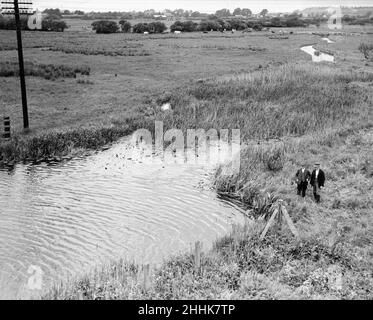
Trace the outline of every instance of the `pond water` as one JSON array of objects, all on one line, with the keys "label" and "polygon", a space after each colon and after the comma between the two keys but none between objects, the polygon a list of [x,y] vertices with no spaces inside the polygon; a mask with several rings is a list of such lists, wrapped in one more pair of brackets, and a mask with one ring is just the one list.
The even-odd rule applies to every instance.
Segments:
[{"label": "pond water", "polygon": [[334,56],[326,53],[321,52],[317,50],[311,45],[312,46],[305,46],[301,48],[301,50],[311,55],[313,63],[314,62],[334,62]]},{"label": "pond water", "polygon": [[323,38],[321,39],[328,42],[326,43],[336,43],[328,38]]},{"label": "pond water", "polygon": [[42,271],[42,290],[46,288],[54,281],[82,273],[96,266],[122,257],[134,262],[158,264],[171,255],[186,251],[193,247],[195,241],[203,241],[205,250],[219,237],[227,233],[235,223],[243,223],[242,210],[220,199],[210,186],[213,167],[207,164],[165,163],[154,158],[148,161],[130,151],[130,144],[125,138],[107,150],[61,163],[34,165],[20,164],[11,169],[0,169],[0,298],[28,298],[40,292],[29,287],[30,275],[36,270]]}]

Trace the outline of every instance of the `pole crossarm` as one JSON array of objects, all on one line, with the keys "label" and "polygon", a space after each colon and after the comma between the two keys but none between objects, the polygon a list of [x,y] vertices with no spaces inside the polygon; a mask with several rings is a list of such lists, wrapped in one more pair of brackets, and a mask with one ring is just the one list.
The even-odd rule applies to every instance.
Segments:
[{"label": "pole crossarm", "polygon": [[[32,15],[33,13],[33,9],[31,6],[34,4],[31,2],[17,1],[17,4],[16,1],[1,1],[1,6],[2,4],[1,10],[5,12],[2,12],[3,15],[15,15],[16,13],[16,7],[18,7],[18,10],[19,14]],[[8,5],[12,5],[13,6],[8,6]]]}]

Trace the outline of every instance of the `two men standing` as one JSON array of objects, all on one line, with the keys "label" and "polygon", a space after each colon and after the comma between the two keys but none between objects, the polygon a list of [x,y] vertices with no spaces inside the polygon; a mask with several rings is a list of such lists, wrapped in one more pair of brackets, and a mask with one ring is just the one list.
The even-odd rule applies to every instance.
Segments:
[{"label": "two men standing", "polygon": [[303,196],[301,197],[306,197],[306,192],[309,181],[313,189],[313,194],[316,202],[319,203],[321,198],[320,193],[320,187],[324,187],[325,181],[325,176],[324,172],[320,168],[320,164],[316,163],[314,169],[312,173],[304,167],[298,170],[295,176],[295,180],[297,184],[297,194]]}]

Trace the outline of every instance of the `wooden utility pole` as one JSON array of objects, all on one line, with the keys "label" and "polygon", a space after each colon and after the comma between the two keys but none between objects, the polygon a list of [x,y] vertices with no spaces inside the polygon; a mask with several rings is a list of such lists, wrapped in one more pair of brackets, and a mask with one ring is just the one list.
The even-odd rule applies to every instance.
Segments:
[{"label": "wooden utility pole", "polygon": [[[2,1],[2,5],[13,5],[12,7],[8,6],[2,8],[4,14],[9,14],[14,15],[15,19],[16,26],[17,40],[18,49],[19,71],[21,90],[22,99],[23,119],[24,129],[27,130],[29,129],[29,122],[28,113],[27,98],[25,77],[23,52],[22,41],[21,26],[20,13],[28,15],[30,14],[30,7],[23,7],[25,5],[32,5],[32,2],[20,2],[17,0],[13,1]],[[19,5],[23,5],[21,9]]]}]

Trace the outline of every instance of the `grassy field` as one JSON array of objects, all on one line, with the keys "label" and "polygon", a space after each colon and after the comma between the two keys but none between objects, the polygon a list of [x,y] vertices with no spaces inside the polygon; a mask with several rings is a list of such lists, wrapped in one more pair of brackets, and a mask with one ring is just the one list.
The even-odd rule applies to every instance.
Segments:
[{"label": "grassy field", "polygon": [[[266,32],[223,34],[217,32],[206,34],[197,33],[177,35],[146,35],[124,34],[98,35],[87,32],[71,32],[62,33],[24,32],[25,61],[37,64],[49,64],[71,68],[90,68],[90,75],[73,78],[45,79],[38,77],[27,77],[30,121],[31,130],[28,136],[22,135],[22,115],[20,97],[19,80],[15,77],[0,77],[0,116],[10,116],[13,135],[16,141],[12,143],[14,152],[7,146],[6,159],[18,159],[27,157],[27,141],[43,135],[70,130],[78,131],[89,128],[102,128],[121,127],[136,118],[140,118],[140,123],[162,115],[155,104],[166,96],[193,85],[200,79],[210,79],[228,74],[239,74],[267,68],[288,62],[305,63],[311,58],[298,49],[305,44],[324,44],[320,37],[312,34],[295,34],[284,40],[269,39]],[[338,36],[338,43],[328,45],[328,49],[338,51],[336,66],[344,70],[367,71],[372,70],[371,64],[367,65],[358,49],[360,42],[369,42],[370,36],[364,33],[359,36]],[[17,60],[15,32],[11,31],[0,31],[1,63],[13,63]],[[56,149],[55,154],[67,152]]]},{"label": "grassy field", "polygon": [[[363,33],[356,35],[329,35],[336,43],[327,45],[319,36],[308,34],[294,34],[283,40],[269,39],[267,33],[222,33],[169,35],[97,35],[85,32],[70,32],[61,34],[25,32],[25,58],[35,64],[53,64],[59,66],[90,68],[90,75],[48,80],[43,77],[31,77],[27,79],[30,106],[31,132],[26,136],[21,133],[21,111],[18,79],[14,77],[0,77],[0,115],[10,115],[13,125],[13,141],[0,143],[0,152],[4,159],[17,160],[67,154],[77,148],[96,148],[142,127],[150,128],[156,120],[163,120],[166,128],[241,129],[243,148],[241,155],[241,172],[232,175],[225,165],[217,170],[214,183],[218,193],[239,202],[250,211],[250,222],[216,242],[213,251],[203,253],[201,272],[195,272],[191,253],[171,258],[153,272],[151,289],[143,292],[141,267],[119,260],[51,288],[42,297],[48,299],[182,299],[186,298],[229,299],[372,299],[373,239],[372,235],[373,185],[373,116],[373,64],[366,60],[358,48],[361,42],[371,43],[371,35]],[[304,163],[310,166],[319,160],[327,176],[326,188],[322,192],[322,203],[316,204],[310,194],[304,199],[299,198],[290,182],[297,168]],[[258,239],[265,224],[260,217],[269,215],[278,198],[283,199],[302,239],[296,242],[285,225],[282,230],[272,228],[263,243]],[[314,44],[335,54],[336,63],[313,64],[309,56],[301,51],[300,46]],[[16,58],[15,33],[2,31],[0,35],[1,62],[13,62]],[[172,112],[161,112],[161,105],[167,101],[172,105]],[[132,56],[124,55],[129,50],[140,53]]]}]

